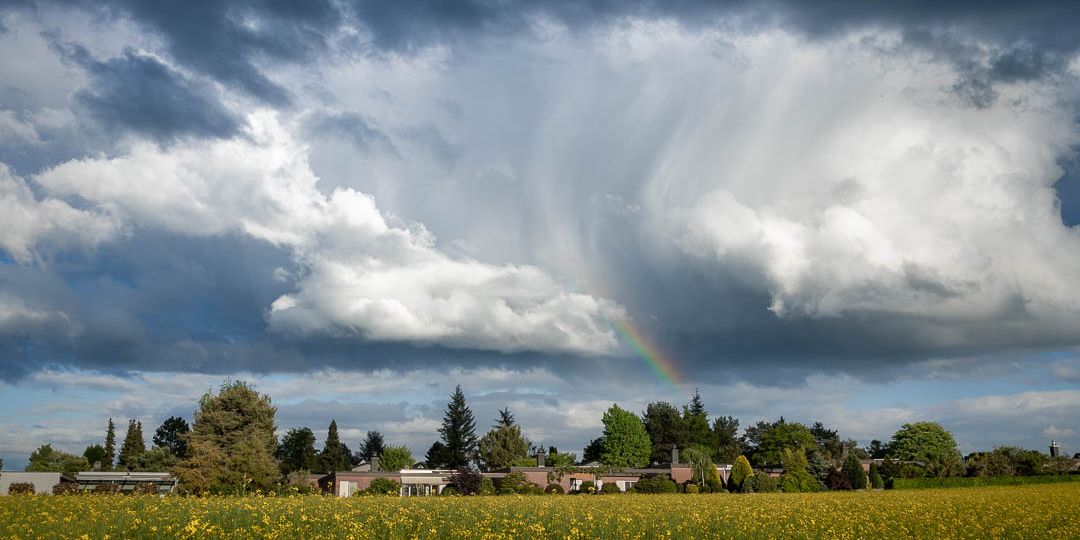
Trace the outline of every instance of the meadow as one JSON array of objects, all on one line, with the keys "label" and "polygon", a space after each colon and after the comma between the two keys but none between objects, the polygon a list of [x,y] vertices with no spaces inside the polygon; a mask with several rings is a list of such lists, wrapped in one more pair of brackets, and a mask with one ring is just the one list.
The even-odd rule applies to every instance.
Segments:
[{"label": "meadow", "polygon": [[283,497],[208,497],[204,498],[106,495],[0,497],[0,538],[360,538],[399,539],[420,538],[505,539],[515,538],[913,538],[1080,538],[1080,484],[1058,484],[908,491],[838,492],[807,494],[701,495],[570,495],[430,498],[289,496]]}]

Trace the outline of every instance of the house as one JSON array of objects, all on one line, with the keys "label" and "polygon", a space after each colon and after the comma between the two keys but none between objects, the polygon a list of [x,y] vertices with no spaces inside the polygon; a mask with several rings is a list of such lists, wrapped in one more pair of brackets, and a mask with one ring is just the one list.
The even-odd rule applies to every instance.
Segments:
[{"label": "house", "polygon": [[0,495],[8,495],[11,484],[26,483],[32,484],[36,494],[52,494],[54,489],[59,485],[63,483],[75,484],[74,479],[60,472],[26,472],[2,471],[0,474]]},{"label": "house", "polygon": [[168,472],[138,472],[116,471],[86,471],[77,473],[75,479],[81,491],[86,492],[93,492],[100,484],[117,484],[121,493],[130,493],[140,489],[148,489],[141,486],[153,486],[159,494],[167,494],[175,492],[178,480]]},{"label": "house", "polygon": [[377,478],[386,478],[399,483],[401,496],[426,496],[439,494],[448,483],[452,470],[405,469],[398,471],[339,471],[328,474],[319,479],[318,484],[322,491],[346,498],[369,488],[373,480]]}]

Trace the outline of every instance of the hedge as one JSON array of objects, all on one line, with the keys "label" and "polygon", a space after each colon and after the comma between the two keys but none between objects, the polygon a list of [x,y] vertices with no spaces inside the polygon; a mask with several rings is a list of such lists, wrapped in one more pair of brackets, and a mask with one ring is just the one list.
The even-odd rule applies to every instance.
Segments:
[{"label": "hedge", "polygon": [[1080,475],[1050,475],[1046,476],[1010,477],[969,477],[927,478],[892,478],[892,489],[898,489],[964,488],[969,487],[1000,486],[1010,486],[1030,484],[1063,483],[1080,481]]}]

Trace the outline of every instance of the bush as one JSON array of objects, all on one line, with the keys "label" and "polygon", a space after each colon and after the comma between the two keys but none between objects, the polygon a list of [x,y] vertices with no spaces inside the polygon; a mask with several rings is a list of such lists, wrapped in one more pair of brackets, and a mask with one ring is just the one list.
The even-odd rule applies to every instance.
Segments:
[{"label": "bush", "polygon": [[374,478],[365,493],[375,495],[400,495],[400,483],[389,478],[381,478]]},{"label": "bush", "polygon": [[548,494],[565,494],[565,489],[560,484],[556,483],[550,483],[543,491]]},{"label": "bush", "polygon": [[499,483],[499,489],[509,489],[516,493],[523,494],[528,494],[532,492],[533,484],[526,479],[524,473],[518,472],[510,473],[503,477]]},{"label": "bush", "polygon": [[443,496],[454,496],[459,494],[454,487],[448,485],[441,490],[440,495]]},{"label": "bush", "polygon": [[121,492],[121,489],[119,485],[114,483],[103,483],[95,486],[92,493],[99,494],[117,494]]},{"label": "bush", "polygon": [[495,486],[491,478],[486,476],[482,479],[480,488],[477,493],[479,495],[494,495],[496,492]]},{"label": "bush", "polygon": [[879,472],[877,463],[872,463],[870,467],[869,479],[871,487],[874,489],[884,489],[884,482]]},{"label": "bush", "polygon": [[778,491],[779,488],[777,479],[770,476],[766,473],[762,471],[756,471],[752,479],[753,491],[759,493],[769,493]]},{"label": "bush", "polygon": [[497,494],[500,495],[514,495],[517,493],[513,488],[507,487],[502,487],[497,490]]},{"label": "bush", "polygon": [[141,483],[136,485],[132,493],[134,494],[147,495],[159,495],[159,489],[157,484],[153,483],[145,482],[147,483]]},{"label": "bush", "polygon": [[685,486],[685,491],[683,491],[687,494],[698,494],[700,491],[699,487],[695,484],[690,484]]},{"label": "bush", "polygon": [[596,487],[594,481],[588,480],[581,483],[578,489],[579,493],[586,494],[592,494],[597,492]]},{"label": "bush", "polygon": [[1080,482],[1080,475],[1053,475],[1049,476],[1007,477],[974,477],[970,478],[962,477],[938,478],[892,478],[892,489],[960,488],[967,487],[1000,486],[1008,486],[1034,484]]},{"label": "bush", "polygon": [[483,483],[484,476],[478,471],[467,468],[461,468],[453,473],[449,480],[449,486],[453,487],[458,494],[465,495],[472,495],[479,492]]},{"label": "bush", "polygon": [[732,469],[729,481],[729,490],[733,493],[743,492],[746,479],[752,477],[754,473],[747,458],[741,454],[736,460]]},{"label": "bush", "polygon": [[634,488],[636,493],[677,493],[677,487],[673,481],[663,476],[653,476],[643,478],[634,484]]},{"label": "bush", "polygon": [[600,492],[603,494],[618,494],[623,493],[616,484],[615,482],[606,482],[602,484]]},{"label": "bush", "polygon": [[81,493],[81,491],[77,483],[70,482],[62,482],[53,487],[52,492],[53,495],[77,495]]},{"label": "bush", "polygon": [[829,473],[825,483],[830,490],[852,490],[852,485],[849,476],[843,471],[832,469]]},{"label": "bush", "polygon": [[861,463],[858,458],[854,453],[849,453],[843,464],[842,470],[849,480],[850,488],[856,490],[866,490],[868,483],[867,475],[863,468]]},{"label": "bush", "polygon": [[34,483],[27,482],[17,482],[9,485],[8,491],[10,495],[31,495],[36,493]]}]

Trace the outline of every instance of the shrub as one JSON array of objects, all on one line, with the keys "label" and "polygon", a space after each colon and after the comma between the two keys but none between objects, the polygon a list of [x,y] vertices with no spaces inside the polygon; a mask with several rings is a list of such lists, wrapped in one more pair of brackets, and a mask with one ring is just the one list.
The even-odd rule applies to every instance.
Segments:
[{"label": "shrub", "polygon": [[597,492],[596,487],[594,481],[588,480],[581,483],[578,489],[579,493],[586,494],[592,494]]},{"label": "shrub", "polygon": [[785,471],[780,480],[780,489],[785,492],[813,492],[820,491],[822,485],[807,470],[807,460],[804,450],[798,449],[787,449],[783,450],[783,462]]},{"label": "shrub", "polygon": [[52,492],[53,495],[76,495],[82,493],[77,483],[69,482],[62,482],[53,487]]},{"label": "shrub", "polygon": [[448,485],[441,490],[440,495],[443,496],[453,496],[458,495],[457,490],[453,487]]},{"label": "shrub", "polygon": [[99,494],[116,494],[120,493],[121,489],[119,485],[114,483],[103,483],[95,486],[92,493]]},{"label": "shrub", "polygon": [[376,495],[400,495],[400,483],[389,478],[380,478],[374,478],[365,493]]},{"label": "shrub", "polygon": [[602,484],[600,492],[603,494],[618,494],[623,492],[619,488],[615,482],[606,482]]},{"label": "shrub", "polygon": [[449,486],[453,487],[458,494],[465,495],[472,495],[480,491],[483,481],[483,476],[480,472],[473,469],[465,468],[461,468],[453,473],[449,480]]},{"label": "shrub", "polygon": [[751,467],[748,459],[741,454],[736,460],[733,466],[729,482],[729,490],[734,493],[743,492],[746,479],[752,477],[754,473]]},{"label": "shrub", "polygon": [[148,495],[159,495],[159,489],[157,484],[147,482],[143,483],[137,484],[132,492],[133,494]]},{"label": "shrub", "polygon": [[877,463],[872,463],[870,467],[869,479],[871,487],[874,489],[884,489],[884,483],[882,478],[879,472]]},{"label": "shrub", "polygon": [[496,492],[495,486],[491,478],[486,476],[482,479],[480,488],[477,493],[479,495],[494,495]]},{"label": "shrub", "polygon": [[685,486],[685,491],[683,491],[687,494],[698,494],[700,491],[699,487],[695,484],[690,484]]},{"label": "shrub", "polygon": [[1049,476],[1010,477],[974,477],[970,478],[962,477],[940,478],[892,478],[892,489],[960,488],[967,487],[1002,486],[1055,483],[1080,482],[1080,475],[1051,475]]},{"label": "shrub", "polygon": [[513,495],[517,493],[513,488],[507,487],[502,487],[497,490],[497,494],[500,495]]},{"label": "shrub", "polygon": [[17,482],[9,485],[8,491],[10,495],[31,495],[36,492],[34,484],[29,482]]},{"label": "shrub", "polygon": [[868,483],[867,475],[863,468],[861,463],[856,455],[853,452],[848,454],[843,464],[842,470],[849,480],[850,489],[861,490],[865,490]]},{"label": "shrub", "polygon": [[756,471],[752,478],[752,483],[754,492],[761,493],[769,493],[778,491],[778,484],[777,480],[766,473],[762,471]]},{"label": "shrub", "polygon": [[523,472],[514,472],[508,474],[502,478],[499,484],[500,489],[509,489],[517,493],[526,494],[531,493],[533,484],[527,480]]},{"label": "shrub", "polygon": [[550,483],[543,491],[548,494],[564,494],[565,492],[564,488],[560,484],[556,483]]},{"label": "shrub", "polygon": [[636,493],[677,493],[677,488],[674,482],[667,478],[662,476],[652,476],[643,478],[634,484],[634,488]]},{"label": "shrub", "polygon": [[829,473],[825,483],[830,490],[851,490],[852,488],[851,480],[844,471],[832,469]]}]

